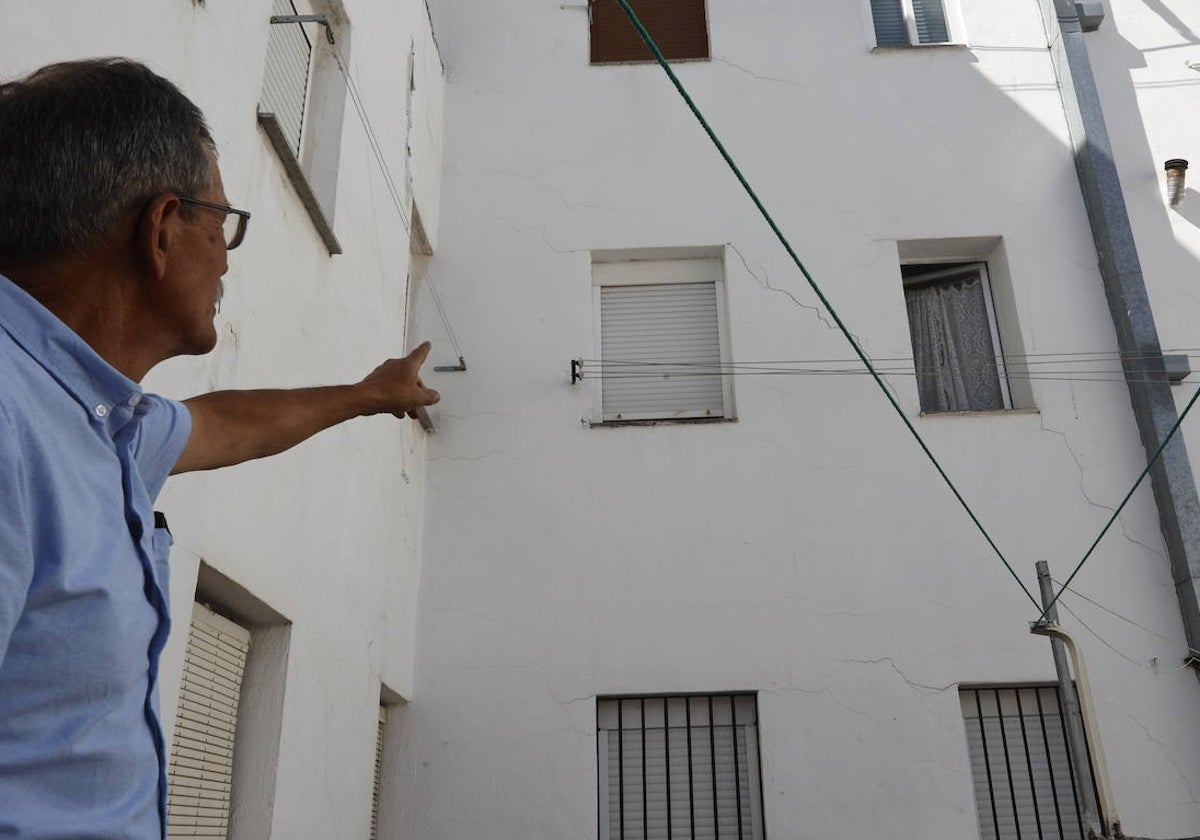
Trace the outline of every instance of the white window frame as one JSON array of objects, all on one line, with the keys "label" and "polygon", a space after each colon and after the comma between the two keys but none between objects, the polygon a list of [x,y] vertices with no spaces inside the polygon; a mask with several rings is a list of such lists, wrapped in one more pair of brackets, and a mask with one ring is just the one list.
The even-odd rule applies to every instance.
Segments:
[{"label": "white window frame", "polygon": [[963,46],[967,44],[967,39],[958,0],[940,0],[946,22],[948,40],[943,42],[920,43],[918,35],[913,0],[899,0],[904,17],[910,41],[909,45],[879,45],[876,39],[874,14],[871,5],[871,0],[861,0],[861,7],[873,50],[901,50],[928,47]]},{"label": "white window frame", "polygon": [[[724,275],[724,260],[721,256],[689,257],[601,261],[593,261],[593,329],[595,358],[603,359],[602,338],[601,291],[604,287],[713,283],[715,290],[720,363],[724,365],[731,360]],[[605,416],[603,402],[603,380],[598,376],[593,383],[593,425],[654,421],[661,422],[722,419],[731,420],[736,418],[733,399],[732,376],[721,374],[723,414],[716,415],[700,410],[666,415],[656,412]]]},{"label": "white window frame", "polygon": [[[999,379],[1003,410],[1011,410],[1013,406],[1007,368],[1005,361],[991,283],[989,277],[986,262],[978,261],[929,271],[903,278],[903,284],[906,289],[911,286],[936,284],[938,279],[963,273],[972,269],[979,273],[986,312],[992,339],[993,353]],[[969,411],[990,411],[995,409],[965,409]],[[927,265],[917,261],[908,265]],[[936,413],[956,413],[954,412],[932,412]],[[912,327],[910,322],[909,326],[910,332]]]}]

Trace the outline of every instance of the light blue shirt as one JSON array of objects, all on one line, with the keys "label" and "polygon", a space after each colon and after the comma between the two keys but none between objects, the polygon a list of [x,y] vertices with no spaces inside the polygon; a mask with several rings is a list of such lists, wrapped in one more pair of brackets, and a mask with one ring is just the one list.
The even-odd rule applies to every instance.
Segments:
[{"label": "light blue shirt", "polygon": [[156,681],[159,657],[169,629],[167,561],[171,538],[165,528],[156,529],[152,504],[190,435],[191,419],[184,405],[149,394],[102,359],[84,341],[25,292],[0,275],[0,838],[31,840],[78,838],[157,840],[165,833],[166,754],[158,714]]}]

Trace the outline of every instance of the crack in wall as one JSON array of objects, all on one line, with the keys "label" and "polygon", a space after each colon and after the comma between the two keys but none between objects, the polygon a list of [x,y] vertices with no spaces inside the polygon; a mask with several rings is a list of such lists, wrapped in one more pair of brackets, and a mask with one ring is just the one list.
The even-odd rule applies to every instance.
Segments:
[{"label": "crack in wall", "polygon": [[782,84],[803,89],[809,89],[813,86],[794,80],[777,77],[765,76],[758,74],[746,67],[722,57],[713,56],[710,60],[727,66],[760,81]]},{"label": "crack in wall", "polygon": [[821,307],[817,306],[804,304],[790,291],[772,285],[769,280],[769,275],[765,266],[760,263],[761,276],[751,269],[747,260],[738,247],[729,241],[726,245],[736,254],[747,272],[758,281],[763,288],[787,296],[797,307],[811,312],[824,324],[827,329],[834,330],[836,326],[823,315]]},{"label": "crack in wall", "polygon": [[1200,804],[1196,791],[1191,781],[1171,756],[1167,746],[1152,735],[1150,728],[1125,709],[1116,706],[1099,697],[1096,698],[1108,708],[1120,714],[1141,729],[1147,739],[1158,747],[1166,760],[1179,776],[1184,785],[1188,789],[1189,803]]},{"label": "crack in wall", "polygon": [[885,663],[909,686],[921,696],[942,693],[958,685],[958,681],[953,681],[943,686],[937,686],[917,682],[907,677],[890,656],[879,657],[879,658],[866,660],[856,659],[836,659],[832,661],[853,664],[875,665]]},{"label": "crack in wall", "polygon": [[[1062,439],[1063,444],[1079,471],[1079,487],[1081,495],[1088,505],[1107,511],[1111,513],[1116,508],[1096,501],[1090,495],[1085,486],[1085,468],[1079,456],[1071,445],[1067,433],[1047,426],[1044,413],[1039,413],[1039,425],[1041,430],[1058,436]],[[1123,538],[1129,542],[1161,558],[1165,556],[1161,550],[1140,540],[1131,532],[1129,524],[1125,521],[1124,516],[1119,516],[1117,522],[1120,526]],[[1072,399],[1074,403],[1074,395],[1072,390]],[[1078,410],[1076,406],[1076,415],[1078,418]]]}]

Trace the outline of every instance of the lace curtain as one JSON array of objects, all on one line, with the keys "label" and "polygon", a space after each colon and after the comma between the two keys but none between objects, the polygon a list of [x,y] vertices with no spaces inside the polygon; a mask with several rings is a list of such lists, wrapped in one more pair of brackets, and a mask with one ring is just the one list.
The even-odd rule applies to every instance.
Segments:
[{"label": "lace curtain", "polygon": [[909,289],[905,292],[921,407],[924,413],[952,411],[1004,409],[1004,400],[997,364],[991,324],[984,296],[985,288],[978,271],[921,288]]}]

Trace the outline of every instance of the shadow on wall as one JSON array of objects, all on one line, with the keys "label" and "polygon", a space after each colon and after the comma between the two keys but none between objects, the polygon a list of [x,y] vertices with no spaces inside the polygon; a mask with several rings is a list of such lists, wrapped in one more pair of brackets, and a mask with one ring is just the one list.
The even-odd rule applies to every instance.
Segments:
[{"label": "shadow on wall", "polygon": [[1173,210],[1194,226],[1200,229],[1200,192],[1189,187],[1185,191],[1182,201]]},{"label": "shadow on wall", "polygon": [[1189,44],[1200,43],[1200,37],[1195,33],[1168,8],[1159,0],[1142,0],[1148,8],[1170,26]]}]

